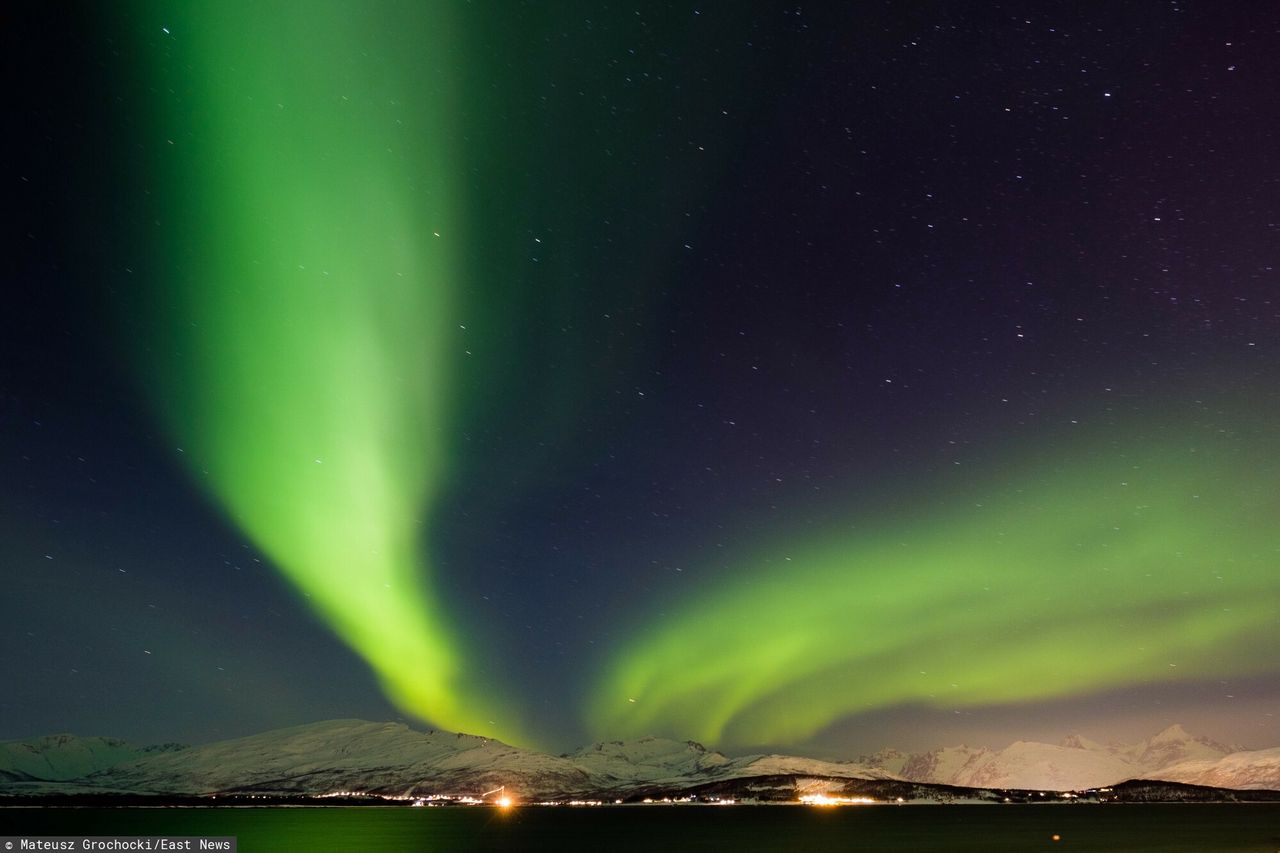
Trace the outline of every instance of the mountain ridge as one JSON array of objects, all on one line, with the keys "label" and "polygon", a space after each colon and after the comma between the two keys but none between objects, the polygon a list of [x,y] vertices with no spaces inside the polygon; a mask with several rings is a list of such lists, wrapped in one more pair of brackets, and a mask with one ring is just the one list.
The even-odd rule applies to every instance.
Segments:
[{"label": "mountain ridge", "polygon": [[807,778],[847,788],[865,783],[907,783],[941,788],[1064,792],[1103,788],[1129,780],[1149,780],[1240,790],[1280,790],[1280,749],[1239,750],[1172,726],[1136,744],[1103,744],[1072,734],[1057,744],[1018,740],[1001,749],[961,746],[911,753],[888,748],[855,761],[832,761],[777,754],[728,755],[693,741],[648,737],[625,741],[601,741],[559,756],[522,749],[489,738],[440,730],[417,731],[402,723],[355,720],[328,720],[195,746],[169,744],[141,748],[115,738],[57,735],[0,743],[0,795],[105,792],[204,796],[227,794],[315,797],[348,792],[398,798],[476,794],[501,787],[539,798],[630,797],[646,791],[736,789],[751,779],[791,779],[799,791]]}]

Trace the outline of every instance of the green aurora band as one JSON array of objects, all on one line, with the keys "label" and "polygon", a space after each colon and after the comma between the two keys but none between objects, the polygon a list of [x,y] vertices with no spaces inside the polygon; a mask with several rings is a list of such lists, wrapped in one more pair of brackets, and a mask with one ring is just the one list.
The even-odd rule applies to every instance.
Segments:
[{"label": "green aurora band", "polygon": [[372,14],[362,3],[217,3],[149,7],[141,18],[155,23],[152,92],[159,101],[157,155],[169,219],[162,224],[173,270],[159,277],[149,347],[142,357],[153,391],[189,466],[235,521],[291,580],[335,631],[373,667],[389,696],[403,709],[440,726],[519,741],[525,738],[506,701],[469,674],[464,648],[425,566],[423,533],[446,476],[451,363],[462,215],[457,201],[450,9],[439,4],[406,4],[393,15]]},{"label": "green aurora band", "polygon": [[[463,366],[458,329],[468,275],[511,316],[490,318],[495,343],[531,309],[587,316],[615,310],[603,288],[554,290],[554,281],[511,274],[524,249],[466,233],[481,221],[507,235],[556,216],[562,278],[572,284],[594,238],[573,216],[589,204],[545,199],[491,177],[470,176],[462,155],[459,71],[463,12],[443,4],[288,3],[227,2],[143,8],[153,52],[156,127],[151,134],[164,234],[151,325],[138,344],[148,383],[189,469],[232,518],[374,671],[399,707],[439,726],[529,743],[514,703],[484,677],[483,637],[468,647],[430,565],[429,524],[464,453],[454,444],[464,418],[505,416],[509,389],[533,380],[504,366],[560,340],[507,343]],[[587,724],[606,739],[660,732],[726,744],[794,743],[859,712],[914,703],[953,708],[1033,701],[1145,683],[1274,672],[1278,628],[1276,454],[1272,418],[1225,433],[1195,427],[1118,449],[1104,438],[1044,445],[1053,462],[1027,456],[1003,477],[938,491],[906,512],[816,533],[809,529],[738,547],[733,569],[639,625],[613,653],[586,701]],[[511,152],[504,111],[492,108],[487,143],[494,175],[516,175],[584,134],[522,140],[525,153]],[[625,223],[676,222],[687,196],[622,179],[607,189]],[[576,417],[591,375],[563,383],[564,369],[547,371],[544,406],[545,424],[506,423],[505,432],[544,432]],[[628,301],[642,306],[653,290],[652,233],[628,226],[635,279]],[[647,117],[604,124],[643,147]],[[574,156],[562,168],[616,174],[610,162]],[[616,282],[617,255],[589,277]],[[515,442],[509,457],[520,462],[530,442]],[[508,456],[490,468],[509,475]],[[514,81],[511,104],[526,95]],[[567,306],[544,306],[557,293]]]},{"label": "green aurora band", "polygon": [[801,536],[742,554],[740,574],[720,578],[654,619],[613,655],[590,700],[590,721],[599,736],[620,737],[652,732],[675,732],[721,744],[792,744],[859,712],[910,704],[959,708],[1043,700],[1136,684],[1274,673],[1280,632],[1277,467],[1274,430],[1257,424],[1232,430],[1192,429],[1148,443],[1129,436],[1134,453],[1102,441],[1047,446],[1053,463],[1030,458],[998,482],[987,481],[925,502],[915,521]]}]

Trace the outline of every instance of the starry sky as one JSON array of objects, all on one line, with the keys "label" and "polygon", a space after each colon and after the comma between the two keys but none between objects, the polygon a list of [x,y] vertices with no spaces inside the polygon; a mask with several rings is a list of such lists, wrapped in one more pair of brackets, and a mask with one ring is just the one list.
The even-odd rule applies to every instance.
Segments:
[{"label": "starry sky", "polygon": [[780,4],[215,3],[29,8],[8,29],[23,77],[7,178],[12,252],[0,333],[0,631],[0,739],[62,731],[197,742],[328,718],[402,719],[551,750],[648,733],[836,758],[896,746],[1146,736],[1170,724],[1253,747],[1280,744],[1280,533],[1280,399],[1280,153],[1280,13],[1189,2],[982,5],[948,3]]}]

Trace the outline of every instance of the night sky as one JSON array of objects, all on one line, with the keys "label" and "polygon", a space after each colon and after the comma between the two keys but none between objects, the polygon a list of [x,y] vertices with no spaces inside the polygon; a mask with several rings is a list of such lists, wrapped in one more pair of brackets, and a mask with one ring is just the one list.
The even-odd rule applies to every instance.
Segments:
[{"label": "night sky", "polygon": [[975,4],[175,3],[137,3],[24,11],[6,25],[17,106],[5,168],[11,210],[0,356],[0,739],[63,732],[198,742],[328,718],[401,719],[547,749],[648,734],[695,738],[734,752],[763,747],[840,758],[883,747],[1146,736],[1170,724],[1251,747],[1280,744],[1280,398],[1280,12],[1252,3]]}]

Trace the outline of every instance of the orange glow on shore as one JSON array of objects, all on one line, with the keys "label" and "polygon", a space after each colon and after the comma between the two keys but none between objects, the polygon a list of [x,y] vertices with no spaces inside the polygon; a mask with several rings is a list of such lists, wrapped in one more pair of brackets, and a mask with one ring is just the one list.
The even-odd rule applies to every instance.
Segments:
[{"label": "orange glow on shore", "polygon": [[844,797],[825,794],[805,794],[798,799],[802,804],[824,806],[853,805],[876,804],[876,800],[866,797]]}]

